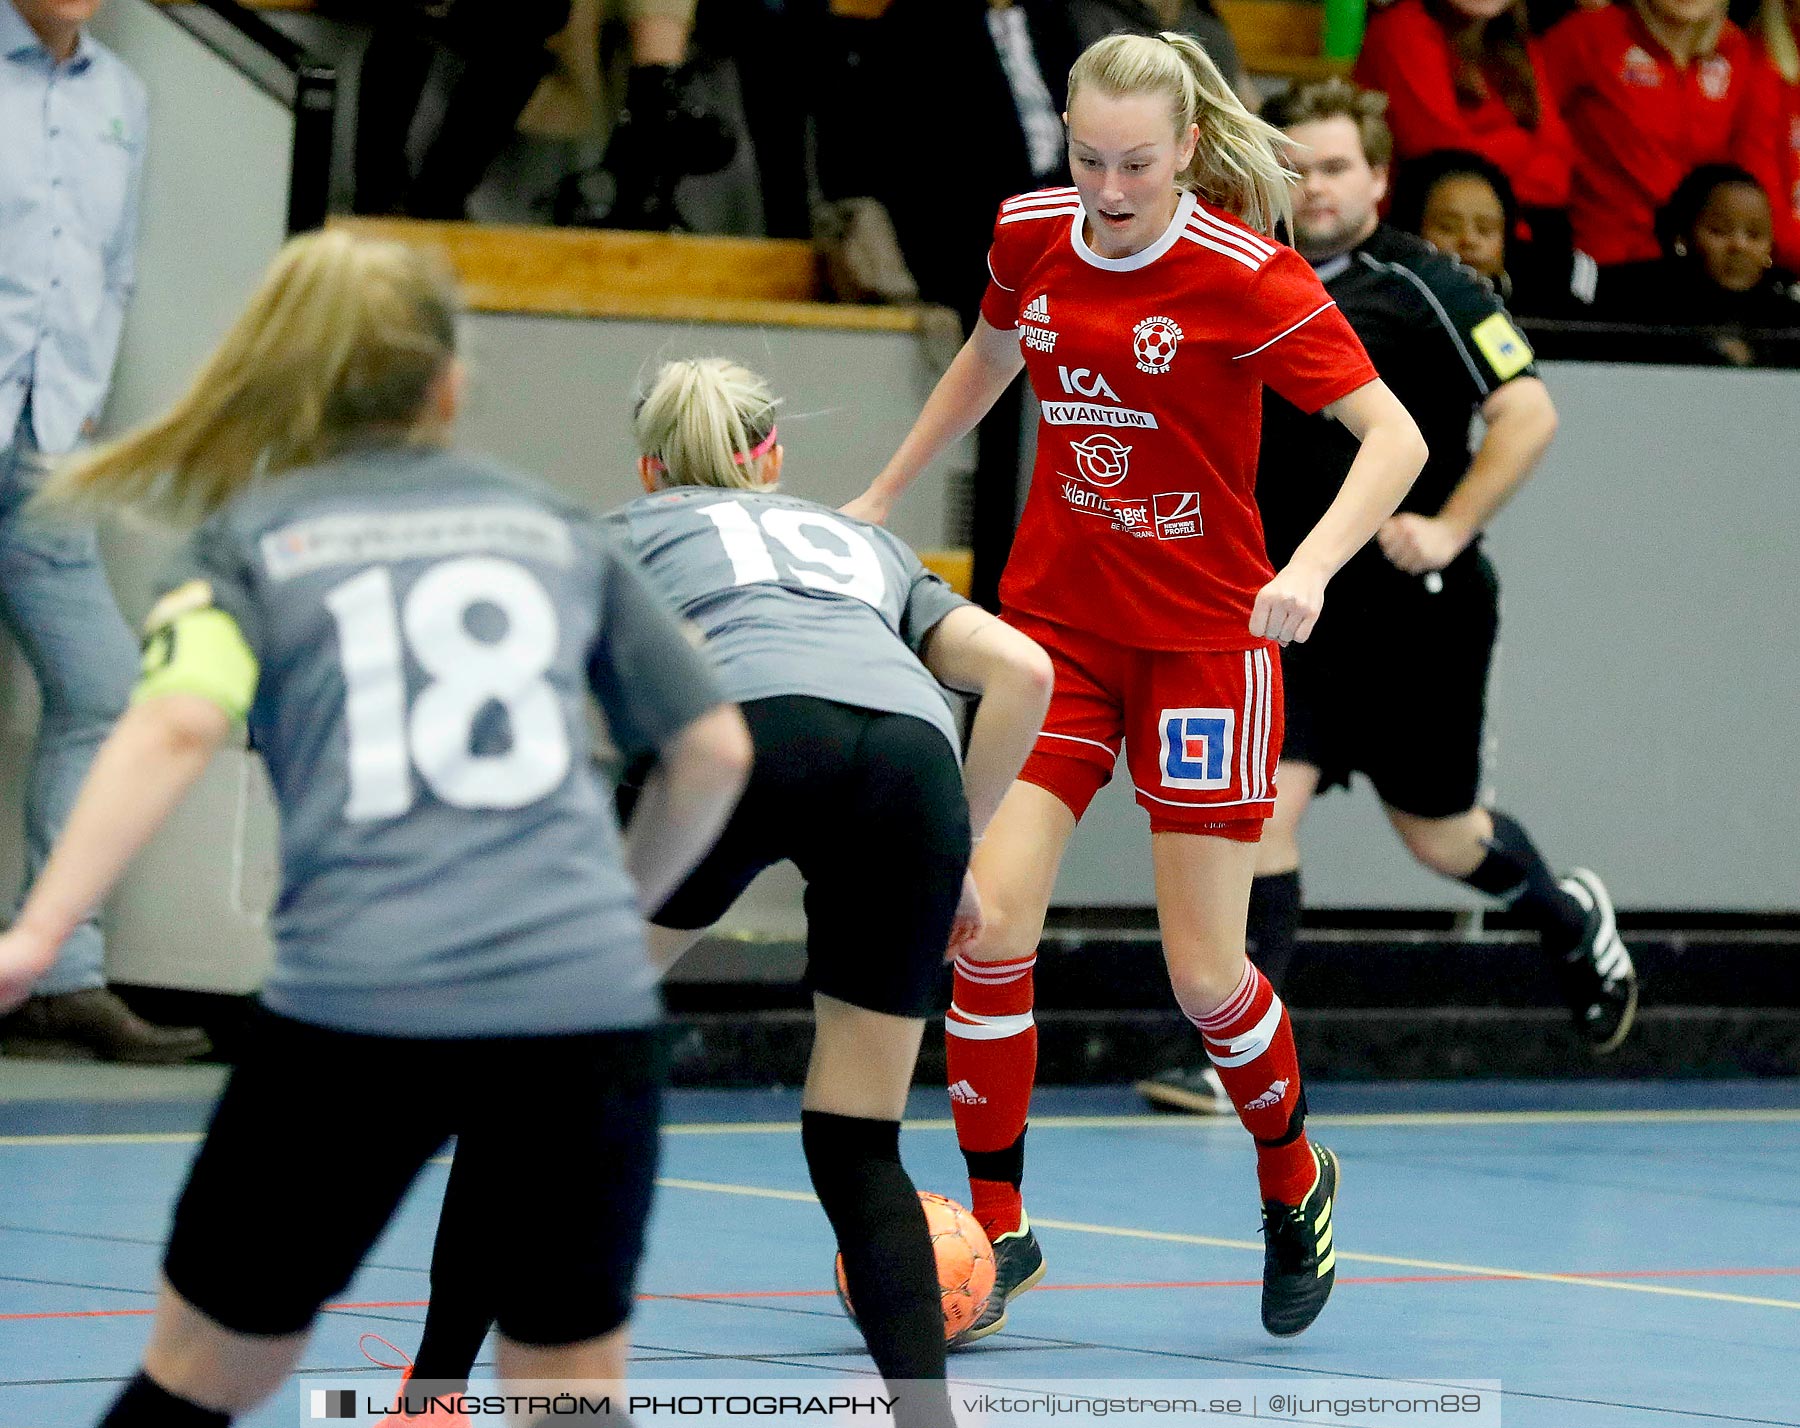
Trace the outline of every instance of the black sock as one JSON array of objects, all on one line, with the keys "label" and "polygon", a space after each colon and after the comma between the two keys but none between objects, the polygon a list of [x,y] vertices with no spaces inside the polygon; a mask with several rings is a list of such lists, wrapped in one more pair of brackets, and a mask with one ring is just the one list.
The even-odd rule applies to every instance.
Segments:
[{"label": "black sock", "polygon": [[1028,1126],[1022,1129],[1017,1139],[1007,1147],[993,1151],[975,1151],[964,1149],[963,1153],[969,1178],[1009,1184],[1016,1190],[1022,1186],[1024,1163],[1023,1145]]},{"label": "black sock", "polygon": [[155,1383],[140,1371],[121,1393],[100,1423],[98,1428],[227,1428],[233,1418],[227,1413],[208,1409],[172,1394]]},{"label": "black sock", "polygon": [[[923,1210],[899,1157],[899,1122],[802,1111],[802,1143],[812,1182],[834,1230],[843,1261],[848,1296],[876,1367],[892,1387],[914,1380],[905,1421],[917,1428],[951,1424],[947,1391],[938,1391],[946,1375],[944,1325],[937,1272]],[[938,1385],[918,1386],[920,1380],[936,1380]]]},{"label": "black sock", "polygon": [[1519,910],[1542,935],[1546,950],[1562,956],[1580,942],[1586,926],[1586,911],[1577,899],[1564,891],[1522,825],[1506,813],[1495,810],[1490,814],[1494,829],[1485,859],[1460,881]]},{"label": "black sock", "polygon": [[1301,873],[1297,869],[1287,872],[1258,876],[1252,881],[1247,930],[1250,956],[1278,994],[1282,993],[1296,947],[1301,915]]},{"label": "black sock", "polygon": [[430,1298],[411,1380],[430,1385],[437,1395],[463,1391],[493,1319],[495,1297],[486,1252],[479,1189],[460,1155],[452,1162],[434,1244],[430,1276]]}]

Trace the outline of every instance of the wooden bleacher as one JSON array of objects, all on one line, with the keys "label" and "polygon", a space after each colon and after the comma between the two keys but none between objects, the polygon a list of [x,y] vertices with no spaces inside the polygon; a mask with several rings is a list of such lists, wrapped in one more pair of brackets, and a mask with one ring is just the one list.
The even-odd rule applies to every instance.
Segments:
[{"label": "wooden bleacher", "polygon": [[342,217],[331,219],[332,226],[431,248],[445,255],[459,279],[467,306],[476,311],[551,314],[577,317],[745,324],[894,332],[919,332],[923,319],[918,309],[825,302],[817,257],[811,245],[803,241]]}]

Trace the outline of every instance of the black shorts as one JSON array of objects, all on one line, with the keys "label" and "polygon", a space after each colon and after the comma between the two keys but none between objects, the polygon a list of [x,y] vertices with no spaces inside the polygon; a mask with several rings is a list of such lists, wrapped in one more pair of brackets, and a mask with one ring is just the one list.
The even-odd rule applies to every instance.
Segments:
[{"label": "black shorts", "polygon": [[1498,628],[1498,582],[1491,565],[1477,550],[1443,570],[1443,589],[1434,595],[1417,576],[1383,580],[1375,591],[1327,589],[1325,616],[1308,644],[1287,646],[1282,653],[1287,722],[1282,758],[1311,764],[1321,771],[1320,790],[1347,785],[1353,772],[1365,773],[1384,803],[1403,812],[1429,818],[1454,816],[1475,807],[1480,789],[1487,685]]},{"label": "black shorts", "polygon": [[755,747],[755,763],[747,789],[714,849],[651,920],[661,927],[700,930],[718,921],[759,872],[790,858],[806,880],[807,987],[867,1010],[918,1018],[939,1010],[941,969],[971,847],[968,811],[958,760],[941,730],[923,720],[799,695],[749,701],[742,707]]},{"label": "black shorts", "polygon": [[654,1184],[665,1055],[660,1029],[533,1037],[421,1040],[350,1034],[263,1012],[218,1105],[177,1205],[163,1272],[179,1294],[225,1328],[248,1335],[286,1335],[304,1331],[321,1306],[341,1294],[419,1172],[450,1135],[496,1265],[492,1302],[501,1332],[521,1343],[548,1346],[581,1342],[612,1331],[628,1319]]}]

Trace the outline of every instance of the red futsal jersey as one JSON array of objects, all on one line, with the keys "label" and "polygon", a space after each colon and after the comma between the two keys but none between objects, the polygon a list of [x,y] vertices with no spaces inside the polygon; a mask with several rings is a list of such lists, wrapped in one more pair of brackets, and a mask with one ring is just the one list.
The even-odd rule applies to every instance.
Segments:
[{"label": "red futsal jersey", "polygon": [[1361,344],[1307,263],[1294,252],[1184,194],[1169,228],[1145,250],[1122,259],[1102,258],[1084,242],[1081,204],[1073,187],[1032,192],[1003,202],[997,221],[982,316],[994,328],[1017,330],[1031,384],[1042,408],[1030,494],[999,592],[1005,606],[1144,650],[1233,650],[1256,646],[1248,625],[1257,591],[1273,577],[1254,495],[1264,383],[1307,412],[1315,412],[1378,376]]},{"label": "red futsal jersey", "polygon": [[1627,4],[1575,13],[1557,24],[1542,42],[1550,79],[1578,148],[1569,210],[1575,245],[1601,265],[1654,259],[1662,255],[1654,230],[1655,214],[1687,173],[1703,163],[1732,162],[1750,171],[1773,195],[1779,185],[1774,96],[1760,58],[1737,25],[1724,21],[1714,51],[1680,66]]}]

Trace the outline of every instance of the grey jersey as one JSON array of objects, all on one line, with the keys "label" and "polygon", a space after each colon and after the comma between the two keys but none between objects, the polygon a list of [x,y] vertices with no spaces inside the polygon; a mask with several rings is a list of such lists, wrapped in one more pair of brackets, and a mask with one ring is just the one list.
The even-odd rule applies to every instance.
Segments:
[{"label": "grey jersey", "polygon": [[261,666],[249,730],[270,771],[281,813],[283,887],[272,919],[277,961],[262,995],[275,1011],[349,1031],[422,1037],[551,1033],[642,1026],[660,1009],[611,802],[591,760],[587,694],[593,692],[622,751],[647,752],[723,699],[715,676],[637,568],[589,518],[503,469],[455,453],[379,447],[270,482],[235,501],[195,533],[169,584],[203,581],[241,630]]},{"label": "grey jersey", "polygon": [[968,603],[924,567],[913,551],[890,532],[807,500],[776,494],[684,486],[640,498],[607,518],[625,534],[659,592],[701,630],[729,697],[738,702],[780,695],[808,695],[881,711],[911,715],[936,725],[957,749],[957,729],[945,693],[916,657],[932,629],[953,610]]}]

